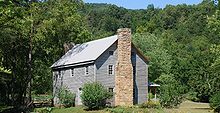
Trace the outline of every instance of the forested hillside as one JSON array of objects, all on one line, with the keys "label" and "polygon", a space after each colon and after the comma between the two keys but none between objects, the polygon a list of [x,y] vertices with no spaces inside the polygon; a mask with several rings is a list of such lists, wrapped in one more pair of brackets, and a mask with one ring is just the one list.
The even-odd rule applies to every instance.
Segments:
[{"label": "forested hillside", "polygon": [[[220,44],[219,29],[218,11],[216,6],[213,1],[207,0],[197,5],[188,5],[184,4],[175,6],[168,5],[163,9],[156,8],[152,5],[148,5],[147,9],[137,10],[131,10],[113,5],[103,4],[86,4],[85,7],[84,14],[87,20],[89,26],[88,28],[96,39],[97,38],[115,34],[117,29],[121,27],[127,27],[132,29],[133,35],[133,41],[144,53],[144,54],[150,58],[149,76],[149,80],[163,84],[161,80],[172,76],[180,89],[179,93],[188,94],[191,99],[198,101],[208,101],[210,96],[220,90],[219,76],[218,61],[219,53],[218,49]],[[169,90],[177,90],[176,88]]]},{"label": "forested hillside", "polygon": [[205,0],[201,3],[197,5],[188,5],[184,4],[175,6],[167,5],[164,9],[156,8],[151,4],[145,9],[136,10],[126,9],[115,5],[103,4],[86,4],[79,0],[52,0],[44,1],[32,0],[28,1],[24,0],[13,1],[15,0],[4,1],[0,1],[0,77],[0,103],[10,105],[21,105],[25,104],[25,97],[31,98],[31,94],[52,94],[52,75],[50,66],[64,54],[63,44],[73,42],[76,44],[116,34],[118,28],[128,27],[132,29],[133,41],[143,52],[150,59],[149,66],[149,80],[161,84],[161,98],[166,97],[166,94],[175,92],[179,95],[195,101],[201,101],[208,102],[211,96],[220,90],[220,19],[219,4],[214,4],[214,0]]}]

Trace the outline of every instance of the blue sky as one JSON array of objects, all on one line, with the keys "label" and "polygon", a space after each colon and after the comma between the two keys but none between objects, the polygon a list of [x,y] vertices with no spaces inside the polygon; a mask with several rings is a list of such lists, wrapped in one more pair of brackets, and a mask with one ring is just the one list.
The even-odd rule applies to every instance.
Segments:
[{"label": "blue sky", "polygon": [[130,9],[146,9],[149,4],[154,4],[155,9],[156,8],[160,7],[158,8],[163,8],[168,4],[174,5],[186,3],[187,4],[197,4],[202,2],[202,0],[83,0],[84,2],[89,3],[104,3],[115,4],[115,5],[124,7]]}]

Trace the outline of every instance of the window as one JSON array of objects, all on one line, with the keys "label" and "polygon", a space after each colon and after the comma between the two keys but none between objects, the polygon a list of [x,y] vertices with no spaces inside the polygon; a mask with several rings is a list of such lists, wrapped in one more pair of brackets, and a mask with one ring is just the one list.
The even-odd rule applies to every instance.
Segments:
[{"label": "window", "polygon": [[89,70],[87,65],[85,68],[85,75],[88,75],[89,74]]},{"label": "window", "polygon": [[113,75],[114,71],[113,73],[113,65],[108,65],[108,73],[109,75]]},{"label": "window", "polygon": [[113,88],[109,88],[108,92],[109,90],[109,92],[113,92]]},{"label": "window", "polygon": [[114,53],[114,51],[109,51],[109,55],[113,55]]},{"label": "window", "polygon": [[71,76],[74,76],[74,68],[72,68],[71,71]]},{"label": "window", "polygon": [[61,71],[58,71],[58,78],[61,78]]}]

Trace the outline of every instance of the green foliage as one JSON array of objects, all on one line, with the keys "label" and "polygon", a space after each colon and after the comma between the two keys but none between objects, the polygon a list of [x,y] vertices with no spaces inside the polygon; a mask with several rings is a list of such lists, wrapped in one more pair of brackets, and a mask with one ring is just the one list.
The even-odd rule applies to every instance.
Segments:
[{"label": "green foliage", "polygon": [[[38,0],[34,1],[0,1],[0,22],[1,26],[0,31],[0,42],[5,42],[0,44],[0,65],[6,69],[11,71],[12,76],[10,78],[7,82],[8,90],[3,92],[7,95],[13,96],[10,99],[8,104],[19,105],[24,104],[25,96],[27,96],[27,89],[29,89],[28,85],[32,79],[32,89],[34,93],[38,94],[51,93],[52,85],[52,75],[50,67],[54,62],[64,54],[63,49],[63,44],[68,42],[81,43],[90,40],[90,34],[86,28],[85,21],[84,17],[81,16],[78,11],[82,6],[82,1],[78,0],[62,0],[42,1],[38,2]],[[32,54],[32,61],[29,60],[29,54]]]},{"label": "green foliage", "polygon": [[160,104],[164,107],[175,107],[181,104],[183,97],[182,93],[183,93],[182,87],[179,83],[177,80],[176,82],[176,80],[172,74],[162,74],[157,80],[160,84]]},{"label": "green foliage", "polygon": [[75,106],[75,99],[76,95],[68,90],[68,89],[63,87],[61,88],[60,88],[57,96],[59,99],[59,103],[65,107],[68,107]]},{"label": "green foliage", "polygon": [[156,108],[157,109],[161,107],[159,101],[154,101],[150,100],[146,102],[139,105],[140,108]]},{"label": "green foliage", "polygon": [[[32,38],[32,77],[33,81],[32,85],[33,93],[37,94],[50,93],[52,88],[52,74],[49,67],[64,54],[63,49],[63,44],[73,42],[76,44],[85,42],[90,40],[113,35],[118,28],[127,27],[131,28],[134,35],[133,40],[136,46],[142,50],[144,54],[150,58],[149,67],[149,80],[154,81],[164,74],[172,75],[175,80],[174,85],[177,84],[182,89],[183,93],[194,92],[188,97],[195,100],[208,102],[209,98],[219,90],[220,84],[219,68],[220,66],[219,50],[220,38],[220,24],[219,9],[216,8],[212,0],[205,0],[197,5],[188,5],[184,4],[175,6],[171,5],[167,5],[164,9],[156,8],[150,4],[146,9],[138,10],[132,10],[107,4],[83,4],[81,0],[58,0],[40,1],[36,0],[32,1],[19,1],[5,0],[0,2],[0,68],[0,76],[1,96],[4,102],[16,106],[24,103],[24,98],[29,81],[30,63],[28,60],[31,46],[30,43]],[[170,89],[166,85],[161,87],[163,92],[163,88]],[[173,86],[171,89],[177,90]],[[93,38],[90,37],[93,33]]]},{"label": "green foliage", "polygon": [[36,101],[40,101],[49,100],[53,99],[52,95],[32,95],[32,99]]},{"label": "green foliage", "polygon": [[153,34],[148,33],[144,33],[140,34],[136,33],[133,37],[133,40],[132,40],[136,46],[142,50],[146,56],[148,56],[150,60],[149,65],[149,77],[150,81],[152,81],[156,79],[163,73],[169,73],[171,69],[171,57],[168,53],[168,52],[163,46],[164,40],[158,37]]},{"label": "green foliage", "polygon": [[155,98],[154,97],[154,96],[150,91],[148,94],[148,100]]},{"label": "green foliage", "polygon": [[215,110],[213,111],[220,112],[220,92],[218,92],[212,96],[210,100],[210,106]]},{"label": "green foliage", "polygon": [[200,101],[199,100],[198,96],[197,98],[198,93],[196,92],[189,91],[186,95],[186,99],[196,102]]},{"label": "green foliage", "polygon": [[108,108],[104,111],[106,111],[110,113],[149,113],[148,109],[144,108],[134,107],[116,107],[114,108]]},{"label": "green foliage", "polygon": [[54,108],[49,107],[45,107],[45,108],[34,109],[34,112],[41,113],[52,113],[53,109]]},{"label": "green foliage", "polygon": [[88,107],[88,109],[99,109],[105,107],[106,103],[106,99],[110,99],[113,95],[112,93],[108,92],[106,88],[102,85],[99,83],[93,82],[95,83],[90,83],[86,84],[83,86],[82,91],[81,98],[84,105]]}]

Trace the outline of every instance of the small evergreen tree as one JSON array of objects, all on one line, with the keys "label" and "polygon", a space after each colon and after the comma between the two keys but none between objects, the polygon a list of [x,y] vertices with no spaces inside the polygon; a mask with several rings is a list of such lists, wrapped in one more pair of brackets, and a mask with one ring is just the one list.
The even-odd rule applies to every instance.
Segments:
[{"label": "small evergreen tree", "polygon": [[108,92],[106,88],[102,85],[99,83],[95,82],[93,83],[89,83],[84,85],[82,89],[82,91],[81,98],[84,105],[88,107],[89,110],[95,109],[99,109],[105,107],[106,103],[106,100],[111,98],[113,96],[112,93]]}]

